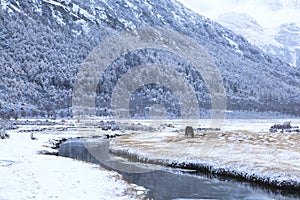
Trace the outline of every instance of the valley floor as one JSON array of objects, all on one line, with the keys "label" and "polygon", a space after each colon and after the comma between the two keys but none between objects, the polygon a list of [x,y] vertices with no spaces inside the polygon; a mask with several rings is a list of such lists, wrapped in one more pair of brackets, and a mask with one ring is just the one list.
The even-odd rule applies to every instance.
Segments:
[{"label": "valley floor", "polygon": [[[89,137],[91,132],[96,136],[109,134],[113,136],[117,133],[122,136],[111,139],[110,146],[111,151],[120,155],[134,157],[139,160],[177,167],[192,167],[204,168],[213,173],[226,174],[243,177],[252,180],[256,180],[281,186],[291,186],[300,188],[300,133],[269,133],[267,128],[275,123],[279,123],[283,120],[274,121],[260,120],[256,121],[242,120],[227,121],[221,131],[196,132],[196,138],[185,138],[184,133],[184,124],[180,122],[146,121],[127,121],[126,130],[122,131],[104,131],[92,125],[92,130],[84,128],[82,133],[74,133],[75,128],[65,129],[68,124],[61,127],[49,126],[24,126],[16,130],[8,131],[10,139],[0,140],[0,200],[55,199],[111,199],[118,200],[139,198],[136,188],[123,180],[118,173],[106,170],[96,165],[67,158],[41,154],[41,151],[54,152],[58,151],[51,148],[51,141],[58,140],[62,138]],[[201,127],[208,126],[209,121],[201,121]],[[300,125],[300,120],[292,121],[292,125]],[[37,140],[31,140],[30,135],[32,131]],[[234,130],[238,127],[244,130]],[[138,125],[131,126],[131,122]]]},{"label": "valley floor", "polygon": [[[179,167],[195,167],[199,169],[204,169],[213,173],[242,177],[249,180],[253,180],[279,186],[296,187],[300,187],[300,133],[279,133],[259,132],[243,130],[233,130],[228,126],[225,131],[205,132],[197,132],[195,138],[186,138],[184,135],[184,129],[179,129],[175,124],[166,126],[159,132],[152,133],[146,132],[142,132],[135,134],[131,134],[116,138],[114,138],[110,145],[110,150],[119,155],[130,156],[143,161]],[[251,128],[248,123],[247,129]],[[257,126],[253,128],[262,128]]]},{"label": "valley floor", "polygon": [[33,134],[38,140],[30,140],[30,132],[21,132],[15,131],[9,131],[10,139],[0,140],[0,199],[2,200],[49,199],[81,199],[85,200],[100,199],[107,199],[122,200],[133,199],[135,193],[133,187],[123,180],[121,176],[115,172],[108,171],[96,165],[61,157],[40,154],[39,152],[44,150],[51,151],[49,147],[49,140],[63,138],[74,137],[74,135],[69,135],[55,134],[50,131],[46,134],[38,133]]}]

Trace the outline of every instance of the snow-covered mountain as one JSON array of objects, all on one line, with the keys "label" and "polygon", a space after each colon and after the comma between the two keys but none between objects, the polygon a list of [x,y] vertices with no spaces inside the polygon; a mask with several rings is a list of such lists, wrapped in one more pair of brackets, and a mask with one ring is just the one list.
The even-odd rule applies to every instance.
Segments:
[{"label": "snow-covered mountain", "polygon": [[[189,0],[180,0],[188,4],[196,6],[195,10],[202,14],[215,20],[226,27],[243,36],[254,45],[259,47],[265,52],[273,55],[289,63],[294,66],[300,66],[299,62],[300,58],[299,50],[300,48],[300,40],[299,42],[300,34],[299,30],[300,24],[300,0],[230,0],[220,1],[216,0],[208,2],[203,0],[201,0],[196,3]],[[207,9],[203,9],[205,6],[201,4],[206,4]]]},{"label": "snow-covered mountain", "polygon": [[272,28],[263,28],[255,19],[248,15],[244,13],[226,13],[221,15],[220,15],[217,21],[221,24],[231,29],[235,32],[242,35],[246,38],[253,44],[259,47],[265,52],[273,55],[294,66],[299,66],[300,54],[298,53],[300,48],[300,24],[292,23],[286,23],[282,24],[278,27]]},{"label": "snow-covered mountain", "polygon": [[[299,114],[300,106],[300,74],[297,70],[280,60],[262,52],[259,48],[253,46],[243,37],[206,18],[195,13],[174,0],[133,0],[88,0],[84,1],[70,0],[30,0],[26,1],[10,0],[1,0],[0,37],[0,71],[1,77],[0,88],[1,116],[60,116],[64,117],[72,115],[71,108],[72,89],[78,68],[89,53],[95,47],[104,39],[119,32],[136,28],[153,26],[172,29],[189,36],[201,44],[208,52],[214,60],[222,76],[228,99],[228,110],[276,111],[292,114]],[[171,53],[152,49],[146,49],[126,54],[108,67],[103,82],[99,83],[98,95],[96,99],[98,114],[105,115],[110,114],[110,101],[113,89],[118,79],[131,68],[149,63],[162,65],[171,63],[178,72],[184,75],[197,92],[197,96],[201,108],[210,108],[210,96],[202,78],[188,62]],[[177,115],[179,106],[174,99],[174,95],[169,95],[168,89],[161,89],[154,85],[149,85],[139,89],[134,95],[131,104],[133,113],[144,115],[147,107],[156,104],[163,104],[171,114]],[[142,97],[141,101],[135,102],[138,97]],[[256,25],[255,29],[261,30],[260,26]]]}]

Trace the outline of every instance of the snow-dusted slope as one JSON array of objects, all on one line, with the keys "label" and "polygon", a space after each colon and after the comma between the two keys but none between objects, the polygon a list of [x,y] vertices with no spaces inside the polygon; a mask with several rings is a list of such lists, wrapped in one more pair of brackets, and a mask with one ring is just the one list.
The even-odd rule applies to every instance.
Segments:
[{"label": "snow-dusted slope", "polygon": [[[103,39],[122,31],[131,29],[151,26],[168,28],[190,36],[205,48],[215,62],[223,78],[228,98],[228,108],[232,110],[280,111],[286,113],[299,114],[300,78],[298,71],[280,60],[266,54],[250,44],[247,40],[218,24],[187,9],[178,2],[171,0],[151,0],[132,1],[124,0],[117,1],[109,0],[90,0],[84,1],[68,0],[31,0],[27,1],[7,0],[1,2],[0,47],[1,51],[0,58],[1,67],[0,98],[1,107],[0,112],[2,116],[16,117],[25,116],[66,116],[71,115],[71,105],[72,89],[78,68],[92,49],[100,43]],[[131,68],[149,63],[163,65],[172,63],[177,71],[182,74],[195,89],[201,108],[210,108],[210,95],[200,75],[195,72],[188,62],[171,53],[148,49],[130,53],[122,57],[108,67],[103,82],[99,83],[99,93],[97,97],[98,114],[109,115],[111,93],[118,79]],[[145,97],[144,101],[151,105],[158,103],[150,100],[160,92],[155,88],[141,88],[141,96]],[[162,97],[163,101],[173,105],[175,101],[163,93]],[[145,106],[142,101],[141,110]],[[170,110],[176,114],[176,110]]]},{"label": "snow-dusted slope", "polygon": [[253,44],[261,48],[265,52],[273,55],[294,66],[298,66],[297,63],[299,62],[300,56],[297,52],[300,47],[300,40],[299,42],[300,33],[298,24],[294,23],[286,23],[279,25],[279,27],[268,28],[264,28],[257,23],[255,19],[244,13],[225,13],[218,17],[217,21],[223,25],[231,29],[235,32],[242,35],[246,38]]},{"label": "snow-dusted slope", "polygon": [[226,27],[243,36],[249,40],[253,44],[261,48],[265,52],[269,53],[289,63],[294,66],[300,66],[298,61],[300,57],[299,53],[300,43],[298,39],[300,36],[299,28],[300,22],[300,1],[296,0],[236,0],[214,1],[204,2],[206,1],[201,0],[196,3],[190,0],[180,0],[200,13],[217,21]]}]

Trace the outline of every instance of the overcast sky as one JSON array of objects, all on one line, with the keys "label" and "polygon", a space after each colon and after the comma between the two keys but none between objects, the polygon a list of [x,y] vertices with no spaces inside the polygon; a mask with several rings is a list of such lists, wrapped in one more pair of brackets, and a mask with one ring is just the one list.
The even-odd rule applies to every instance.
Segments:
[{"label": "overcast sky", "polygon": [[246,13],[253,17],[257,20],[259,24],[265,27],[274,27],[279,25],[283,23],[287,23],[294,22],[300,23],[300,10],[292,9],[298,1],[294,0],[241,0],[243,1],[237,0],[178,0],[186,6],[198,13],[214,20],[216,20],[219,15],[228,12],[241,12]]}]

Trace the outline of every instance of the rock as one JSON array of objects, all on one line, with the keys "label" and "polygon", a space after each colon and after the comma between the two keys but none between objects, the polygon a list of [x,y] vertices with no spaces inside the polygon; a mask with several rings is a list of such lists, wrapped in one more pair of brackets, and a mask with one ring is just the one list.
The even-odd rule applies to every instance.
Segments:
[{"label": "rock", "polygon": [[186,126],[185,131],[185,136],[188,137],[194,137],[194,132],[192,127],[190,126]]},{"label": "rock", "polygon": [[285,122],[282,124],[276,124],[270,127],[269,132],[273,132],[271,133],[278,132],[300,132],[300,130],[298,126],[291,126],[291,122]]}]

